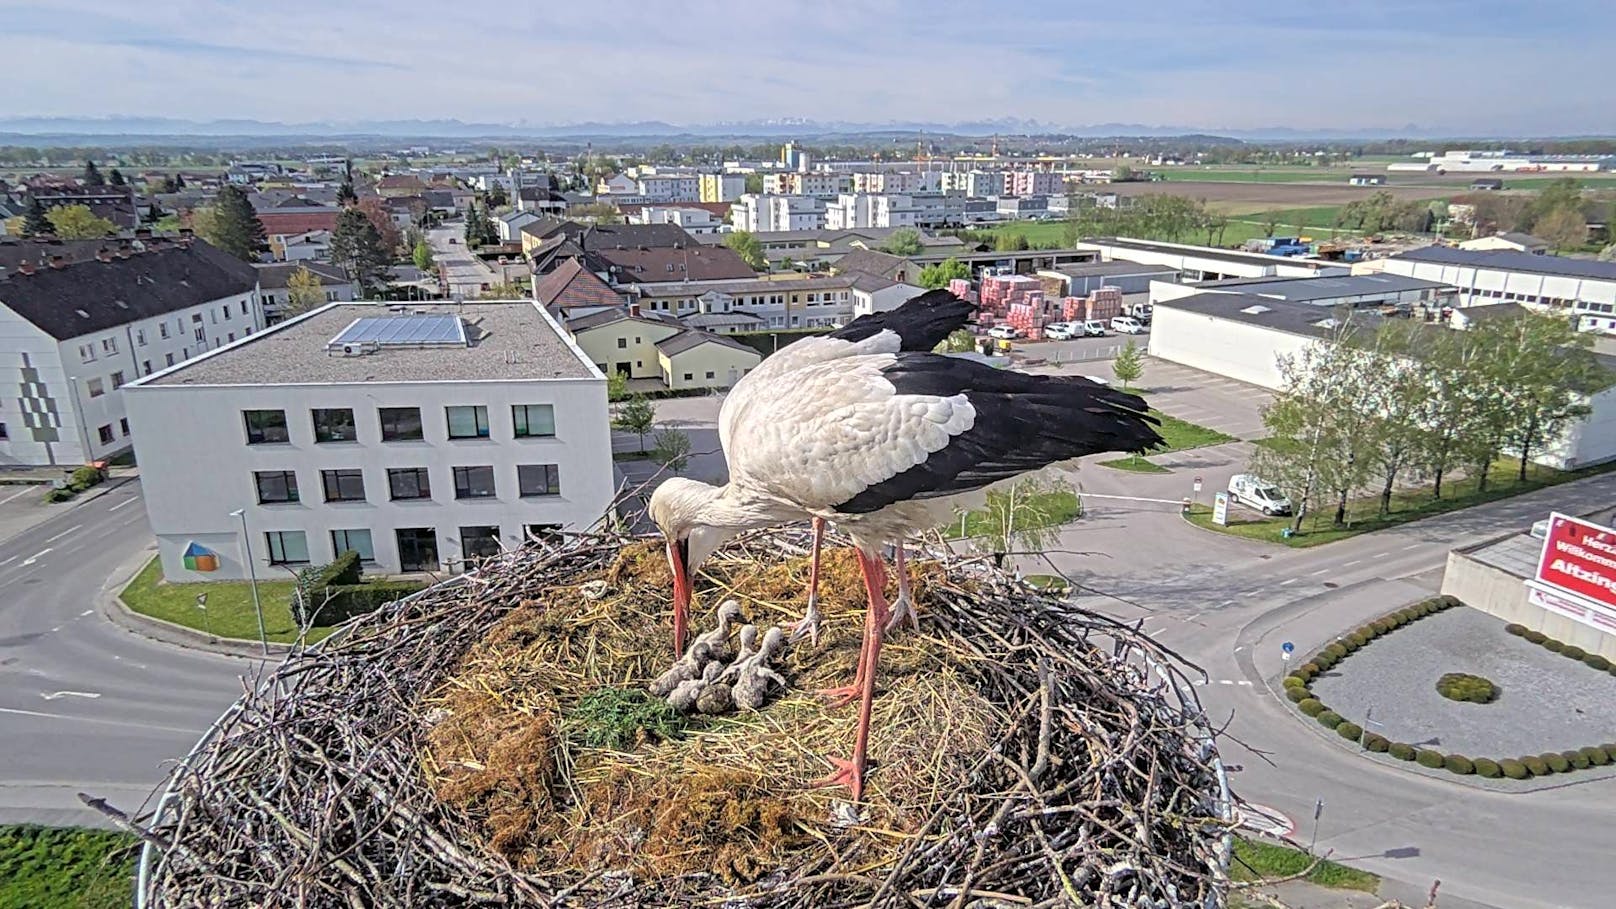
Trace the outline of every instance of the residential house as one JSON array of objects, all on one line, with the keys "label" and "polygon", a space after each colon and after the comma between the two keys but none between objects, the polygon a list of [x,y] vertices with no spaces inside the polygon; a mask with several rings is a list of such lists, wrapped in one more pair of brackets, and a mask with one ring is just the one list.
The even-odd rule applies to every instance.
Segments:
[{"label": "residential house", "polygon": [[497,235],[502,243],[515,243],[520,244],[522,240],[522,228],[546,219],[535,210],[513,210],[493,218]]},{"label": "residential house", "polygon": [[377,193],[384,198],[424,195],[429,186],[417,176],[413,174],[389,174],[383,176],[377,181],[376,188]]},{"label": "residential house", "polygon": [[1507,231],[1484,237],[1459,242],[1458,247],[1465,250],[1506,250],[1530,253],[1536,255],[1546,255],[1550,250],[1550,243],[1527,233]]},{"label": "residential house", "polygon": [[559,319],[563,320],[594,313],[604,309],[623,306],[630,297],[613,288],[598,276],[584,267],[577,257],[566,260],[548,273],[537,277],[534,283],[534,299]]},{"label": "residential house", "polygon": [[24,211],[36,200],[47,210],[60,207],[80,205],[87,207],[93,215],[110,221],[119,228],[132,229],[140,224],[133,186],[83,186],[58,182],[35,182],[25,185],[25,197],[22,207]]},{"label": "residential house", "polygon": [[689,203],[682,205],[676,203],[664,206],[647,205],[627,214],[628,222],[634,224],[672,224],[680,227],[692,235],[718,234],[723,226],[723,221],[706,208],[685,207],[696,203]]},{"label": "residential house", "polygon": [[322,298],[319,304],[354,301],[360,297],[361,292],[357,282],[353,281],[342,268],[331,264],[312,261],[290,263],[254,264],[259,279],[260,297],[266,324],[276,324],[285,318],[284,308],[289,298],[288,281],[300,270],[306,270],[319,282]]},{"label": "residential house", "polygon": [[861,272],[875,275],[896,282],[905,283],[917,277],[921,267],[905,258],[873,250],[855,250],[840,258],[834,266],[834,271],[838,274]]},{"label": "residential house", "polygon": [[601,372],[608,375],[622,373],[633,379],[658,378],[662,375],[656,344],[685,330],[684,326],[672,318],[644,315],[638,305],[629,305],[600,311],[568,320],[564,325],[583,354]]},{"label": "residential house", "polygon": [[277,261],[290,262],[314,260],[329,261],[332,232],[323,230],[318,230],[301,234],[291,235],[275,235],[270,238],[270,249],[272,257]]},{"label": "residential house", "polygon": [[762,356],[758,350],[738,341],[698,329],[686,329],[655,344],[660,372],[667,387],[675,391],[698,388],[729,388],[761,362]]},{"label": "residential house", "polygon": [[730,221],[733,229],[753,232],[774,231],[815,230],[825,226],[826,204],[821,200],[812,196],[796,195],[771,195],[745,194],[732,204]]},{"label": "residential house", "polygon": [[1000,195],[1019,196],[1046,196],[1065,192],[1065,178],[1063,174],[1051,171],[1018,170],[1004,173]]},{"label": "residential house", "polygon": [[920,222],[920,211],[912,197],[905,195],[855,193],[841,195],[826,207],[824,227],[830,230],[841,230],[863,228],[885,228],[916,227]]}]

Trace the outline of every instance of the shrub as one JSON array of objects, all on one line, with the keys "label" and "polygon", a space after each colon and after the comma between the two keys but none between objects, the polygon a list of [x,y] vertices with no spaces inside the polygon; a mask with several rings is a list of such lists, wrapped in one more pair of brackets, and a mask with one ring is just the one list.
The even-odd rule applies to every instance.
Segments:
[{"label": "shrub", "polygon": [[1355,631],[1348,635],[1347,640],[1355,647],[1361,647],[1367,644],[1372,637],[1363,631]]},{"label": "shrub", "polygon": [[1600,655],[1595,654],[1591,654],[1581,659],[1585,664],[1591,668],[1600,671],[1608,671],[1612,665],[1608,659]]},{"label": "shrub", "polygon": [[1540,756],[1543,761],[1552,772],[1559,773],[1568,772],[1571,768],[1571,762],[1563,755],[1555,753],[1548,753]]},{"label": "shrub", "polygon": [[1607,756],[1612,762],[1616,762],[1616,743],[1597,746],[1604,750]]},{"label": "shrub", "polygon": [[1610,762],[1610,758],[1603,748],[1591,746],[1580,749],[1579,753],[1583,755],[1592,766],[1605,766]]},{"label": "shrub", "polygon": [[1499,762],[1499,768],[1504,776],[1513,780],[1520,780],[1528,778],[1531,774],[1527,767],[1522,761],[1511,759],[1506,759]]},{"label": "shrub", "polygon": [[1420,618],[1423,614],[1412,608],[1406,608],[1395,614],[1400,624],[1406,624]]},{"label": "shrub", "polygon": [[1315,717],[1324,712],[1325,708],[1321,701],[1311,697],[1299,702],[1297,706],[1301,712],[1310,717]]},{"label": "shrub", "polygon": [[1400,742],[1394,742],[1389,745],[1388,752],[1392,757],[1405,761],[1410,761],[1415,759],[1416,755],[1416,751],[1413,746]]},{"label": "shrub", "polygon": [[1386,753],[1391,745],[1390,741],[1382,736],[1371,733],[1364,736],[1363,744],[1366,750],[1377,753]]},{"label": "shrub", "polygon": [[1589,654],[1583,649],[1576,646],[1565,646],[1560,652],[1562,655],[1572,659],[1581,661]]},{"label": "shrub", "polygon": [[1317,663],[1309,662],[1304,664],[1300,667],[1300,671],[1308,674],[1309,679],[1317,676],[1321,670]]},{"label": "shrub", "polygon": [[1544,647],[1552,652],[1559,653],[1563,651],[1566,645],[1562,642],[1552,639],[1547,639],[1541,643]]},{"label": "shrub", "polygon": [[1435,598],[1438,610],[1442,610],[1462,605],[1460,600],[1450,595],[1444,595]]},{"label": "shrub", "polygon": [[1333,667],[1337,661],[1334,657],[1321,653],[1314,658],[1315,664],[1319,667],[1321,671],[1325,671]]},{"label": "shrub", "polygon": [[1444,763],[1444,756],[1440,753],[1433,750],[1425,749],[1419,749],[1416,755],[1416,761],[1422,766],[1433,769],[1442,767]]},{"label": "shrub", "polygon": [[1287,688],[1306,687],[1307,680],[1294,672],[1282,678],[1282,685]]},{"label": "shrub", "polygon": [[1561,753],[1560,757],[1568,762],[1571,768],[1580,770],[1589,768],[1590,764],[1589,758],[1579,751],[1567,751]]},{"label": "shrub", "polygon": [[1547,641],[1547,636],[1540,632],[1533,630],[1528,630],[1522,634],[1523,638],[1532,643],[1541,645]]},{"label": "shrub", "polygon": [[1442,696],[1451,700],[1483,704],[1492,702],[1498,695],[1498,687],[1488,679],[1474,675],[1462,673],[1446,673],[1436,682],[1436,689]]},{"label": "shrub", "polygon": [[1318,723],[1327,728],[1334,729],[1343,722],[1343,718],[1335,712],[1327,709],[1318,714],[1315,718]]},{"label": "shrub", "polygon": [[1475,772],[1474,763],[1466,757],[1458,754],[1450,754],[1443,757],[1442,766],[1450,772],[1459,775],[1469,775]]},{"label": "shrub", "polygon": [[355,616],[371,612],[380,607],[422,589],[423,584],[407,581],[373,581],[352,585],[339,585],[329,588],[327,592],[332,598],[317,609],[316,619],[318,624],[329,625],[345,621]]},{"label": "shrub", "polygon": [[1298,703],[1311,698],[1311,694],[1307,688],[1299,686],[1287,686],[1285,692],[1288,699],[1294,703]]},{"label": "shrub", "polygon": [[1329,656],[1335,660],[1339,660],[1348,654],[1346,648],[1339,643],[1333,643],[1324,648],[1323,653]]},{"label": "shrub", "polygon": [[1517,623],[1510,623],[1505,626],[1505,631],[1510,634],[1518,636],[1523,636],[1528,629],[1524,625]]},{"label": "shrub", "polygon": [[1301,679],[1305,682],[1310,683],[1317,673],[1303,669],[1298,669],[1292,674],[1296,677]]},{"label": "shrub", "polygon": [[1349,722],[1342,722],[1334,728],[1337,734],[1344,739],[1351,741],[1358,741],[1363,734],[1363,729],[1356,724]]},{"label": "shrub", "polygon": [[85,466],[75,469],[69,478],[69,487],[76,491],[83,491],[101,483],[104,479],[104,475],[99,469],[89,466]]},{"label": "shrub", "polygon": [[1521,759],[1520,762],[1532,776],[1537,777],[1549,775],[1552,772],[1546,763],[1542,758],[1535,756],[1529,756]]},{"label": "shrub", "polygon": [[53,488],[46,493],[45,500],[48,503],[56,503],[69,500],[75,497],[76,493],[73,489],[65,488]]},{"label": "shrub", "polygon": [[1475,774],[1480,777],[1490,779],[1497,779],[1504,775],[1499,763],[1489,759],[1481,758],[1473,761]]}]

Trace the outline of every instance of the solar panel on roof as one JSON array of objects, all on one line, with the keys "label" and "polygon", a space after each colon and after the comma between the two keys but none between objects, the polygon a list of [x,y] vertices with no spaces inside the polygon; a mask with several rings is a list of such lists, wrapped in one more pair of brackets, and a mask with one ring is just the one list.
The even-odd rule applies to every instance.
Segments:
[{"label": "solar panel on roof", "polygon": [[463,321],[456,315],[440,313],[357,318],[328,343],[328,347],[335,348],[351,345],[404,346],[444,345],[449,346],[465,346],[467,342]]}]

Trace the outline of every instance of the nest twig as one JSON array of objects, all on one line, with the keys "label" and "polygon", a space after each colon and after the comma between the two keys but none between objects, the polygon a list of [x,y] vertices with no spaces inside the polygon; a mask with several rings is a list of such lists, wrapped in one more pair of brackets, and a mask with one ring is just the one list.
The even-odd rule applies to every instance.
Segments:
[{"label": "nest twig", "polygon": [[[936,739],[960,738],[973,746],[953,763],[923,753],[904,765],[923,778],[935,763],[937,778],[921,797],[899,798],[905,784],[888,765],[864,816],[851,823],[794,813],[791,845],[759,854],[770,864],[740,878],[673,862],[667,874],[598,854],[572,863],[552,859],[566,850],[527,829],[520,854],[492,845],[486,816],[442,798],[445,775],[432,735],[452,711],[444,692],[465,680],[485,642],[514,631],[500,626],[520,609],[543,609],[547,593],[620,572],[629,538],[589,533],[558,549],[531,545],[358,621],[326,645],[296,652],[227,716],[214,735],[171,779],[165,807],[144,831],[161,856],[145,885],[146,907],[426,906],[678,907],[716,905],[759,908],[1040,906],[1217,907],[1227,891],[1228,796],[1216,770],[1212,735],[1174,656],[1133,628],[1036,592],[982,565],[946,559],[925,578],[926,640],[937,642],[961,684],[994,709],[979,722],[948,723],[948,704],[904,695],[901,681],[881,696],[938,720]],[[648,777],[673,746],[615,759],[558,751],[557,782],[538,788],[548,811],[573,823],[583,789],[625,767]],[[723,577],[800,557],[801,534],[775,531],[746,537],[716,556],[710,573]],[[754,720],[760,727],[809,714],[809,698],[793,696]],[[718,731],[691,739],[718,752],[750,737]]]}]

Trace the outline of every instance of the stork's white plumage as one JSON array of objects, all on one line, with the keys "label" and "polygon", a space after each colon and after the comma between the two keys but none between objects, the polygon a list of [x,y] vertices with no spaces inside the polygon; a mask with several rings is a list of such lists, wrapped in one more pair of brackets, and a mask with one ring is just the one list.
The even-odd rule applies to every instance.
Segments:
[{"label": "stork's white plumage", "polygon": [[859,731],[853,755],[834,778],[861,796],[875,674],[888,615],[881,547],[945,522],[962,499],[1052,463],[1104,451],[1139,451],[1160,443],[1141,399],[1077,377],[1034,376],[903,348],[905,312],[937,323],[937,306],[919,307],[920,297],[849,337],[858,322],[802,351],[803,341],[766,361],[733,389],[720,415],[720,436],[729,464],[730,482],[721,488],[682,478],[669,479],[652,494],[650,515],[666,536],[675,580],[676,636],[689,601],[690,573],[725,540],[747,529],[818,517],[847,529],[857,549],[870,603],[856,684],[861,700]]}]

